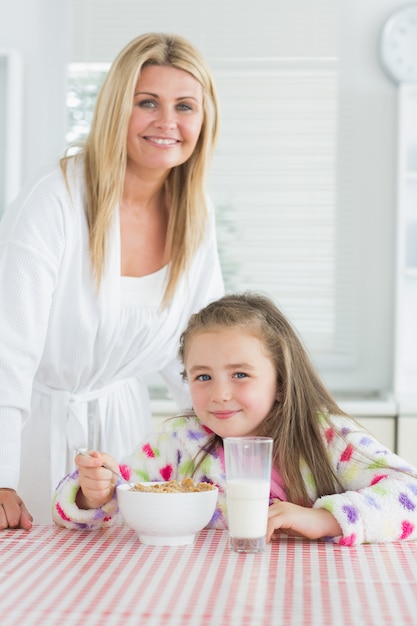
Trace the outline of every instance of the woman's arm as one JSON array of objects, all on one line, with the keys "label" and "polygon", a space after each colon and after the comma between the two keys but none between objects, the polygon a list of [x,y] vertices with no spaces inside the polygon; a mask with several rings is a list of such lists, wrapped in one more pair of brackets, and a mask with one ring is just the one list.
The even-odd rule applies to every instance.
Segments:
[{"label": "woman's arm", "polygon": [[[48,195],[48,188],[38,184],[26,198],[20,197],[6,211],[0,225],[0,346],[0,487],[16,490],[18,485],[21,431],[22,425],[29,415],[33,380],[43,352],[53,294],[65,248],[65,240],[62,210],[53,194]],[[15,523],[16,505],[20,508],[21,518],[18,525],[27,528],[27,512],[16,493],[3,491],[0,495],[0,502],[6,512],[9,526]],[[6,522],[0,520],[0,528]]]}]

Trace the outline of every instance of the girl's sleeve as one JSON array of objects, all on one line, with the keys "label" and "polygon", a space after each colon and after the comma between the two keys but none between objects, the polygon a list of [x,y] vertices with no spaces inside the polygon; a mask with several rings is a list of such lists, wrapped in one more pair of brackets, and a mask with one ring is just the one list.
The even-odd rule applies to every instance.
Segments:
[{"label": "girl's sleeve", "polygon": [[53,496],[52,509],[52,517],[55,524],[69,529],[88,530],[92,530],[111,526],[119,519],[118,510],[116,488],[115,490],[112,499],[101,508],[84,510],[79,508],[76,503],[76,499],[80,486],[78,474],[78,470],[63,478],[58,485]]},{"label": "girl's sleeve", "polygon": [[347,546],[375,542],[390,542],[417,538],[417,470],[379,442],[366,431],[345,421],[341,431],[346,439],[339,438],[336,429],[329,427],[325,433],[329,457],[343,490],[341,493],[321,497],[313,504],[314,508],[322,508],[327,510],[336,518],[343,532],[341,537],[334,538],[334,542]]},{"label": "girl's sleeve", "polygon": [[[140,444],[133,454],[125,458],[119,466],[121,474],[128,480],[132,482],[160,482],[178,478],[178,464],[181,459],[184,464],[184,452],[180,452],[178,444],[178,433],[174,431],[156,434],[147,441]],[[72,529],[90,530],[108,527],[121,522],[117,500],[117,490],[115,489],[112,499],[105,505],[98,509],[80,509],[75,502],[80,487],[78,470],[66,476],[59,484],[55,491],[52,506],[52,514],[53,520],[57,525]]]}]

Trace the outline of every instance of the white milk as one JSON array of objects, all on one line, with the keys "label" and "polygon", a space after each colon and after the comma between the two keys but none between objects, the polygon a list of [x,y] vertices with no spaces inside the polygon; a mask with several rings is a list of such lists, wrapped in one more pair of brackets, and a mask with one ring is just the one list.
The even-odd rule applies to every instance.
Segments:
[{"label": "white milk", "polygon": [[270,490],[270,482],[266,480],[230,480],[226,482],[227,507],[228,513],[229,533],[231,537],[240,538],[257,538],[265,536],[267,527],[268,513]]}]

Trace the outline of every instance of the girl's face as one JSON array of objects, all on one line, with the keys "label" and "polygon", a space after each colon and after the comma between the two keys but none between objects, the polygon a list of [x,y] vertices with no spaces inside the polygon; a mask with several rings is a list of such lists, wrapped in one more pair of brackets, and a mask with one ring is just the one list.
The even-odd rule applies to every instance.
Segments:
[{"label": "girl's face", "polygon": [[223,438],[229,436],[252,436],[257,434],[259,427],[271,409],[277,397],[277,388],[275,368],[261,341],[249,331],[239,328],[231,328],[212,331],[206,331],[193,335],[185,352],[184,363],[195,412],[203,424]]},{"label": "girl's face", "polygon": [[157,170],[164,173],[173,167],[184,163],[192,154],[199,137],[203,121],[203,90],[201,84],[188,72],[169,66],[150,66],[145,67],[141,72],[136,86],[133,106],[128,129],[127,145],[128,169],[139,174],[147,170]]}]

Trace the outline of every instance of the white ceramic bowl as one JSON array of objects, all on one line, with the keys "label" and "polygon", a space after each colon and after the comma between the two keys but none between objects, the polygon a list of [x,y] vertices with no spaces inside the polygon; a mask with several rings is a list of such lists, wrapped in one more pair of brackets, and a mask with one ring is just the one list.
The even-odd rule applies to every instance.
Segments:
[{"label": "white ceramic bowl", "polygon": [[196,534],[208,524],[215,511],[218,494],[218,488],[201,492],[169,493],[148,492],[131,490],[129,485],[122,484],[117,487],[118,503],[121,514],[126,524],[135,530],[141,542],[148,545],[169,546],[190,544],[194,541]]}]

